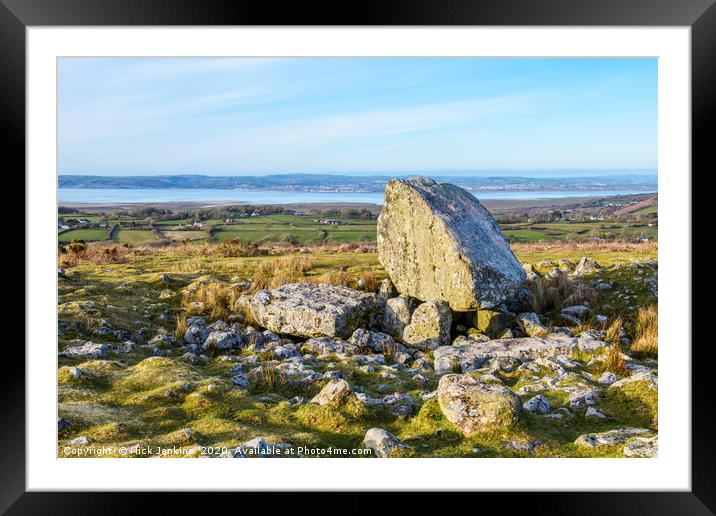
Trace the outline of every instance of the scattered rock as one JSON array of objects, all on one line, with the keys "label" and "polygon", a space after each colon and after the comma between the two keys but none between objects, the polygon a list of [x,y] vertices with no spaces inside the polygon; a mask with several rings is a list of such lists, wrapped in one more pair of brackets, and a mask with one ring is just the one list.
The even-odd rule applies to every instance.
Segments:
[{"label": "scattered rock", "polygon": [[526,441],[509,440],[503,443],[503,445],[506,449],[518,451],[527,453],[532,456],[535,455],[535,449],[544,443],[540,441]]},{"label": "scattered rock", "polygon": [[630,438],[636,436],[641,436],[647,434],[653,434],[651,430],[640,428],[620,428],[605,432],[588,434],[582,434],[575,440],[575,444],[582,446],[593,448],[594,447],[611,446],[624,443]]},{"label": "scattered rock", "polygon": [[477,432],[512,426],[519,419],[522,405],[519,397],[503,386],[483,383],[468,375],[449,374],[441,377],[438,388],[438,399],[439,405],[445,417],[459,429],[465,436],[469,437]]},{"label": "scattered rock", "polygon": [[242,342],[241,336],[233,332],[225,331],[212,331],[208,336],[202,346],[204,350],[223,350],[230,349],[237,346],[240,346]]},{"label": "scattered rock", "polygon": [[488,309],[481,309],[476,312],[474,326],[481,332],[494,338],[510,328],[516,319],[513,314],[496,310]]},{"label": "scattered rock", "polygon": [[187,329],[185,332],[184,339],[187,343],[192,344],[199,345],[203,344],[206,340],[210,331],[202,325],[192,324]]},{"label": "scattered rock", "polygon": [[399,296],[388,299],[385,304],[383,311],[382,327],[385,332],[398,339],[402,339],[402,337],[405,327],[409,325],[411,320],[411,304],[409,298],[403,296]]},{"label": "scattered rock", "polygon": [[517,320],[522,330],[530,337],[544,337],[549,333],[548,328],[542,324],[538,315],[533,312],[518,313]]},{"label": "scattered rock", "polygon": [[386,300],[396,297],[399,293],[392,282],[389,278],[386,278],[381,281],[378,291],[378,296]]},{"label": "scattered rock", "polygon": [[522,362],[529,361],[539,358],[555,358],[561,355],[568,355],[579,346],[579,339],[559,334],[551,334],[544,338],[531,337],[514,339],[497,339],[484,342],[475,342],[458,346],[445,346],[437,348],[434,352],[434,365],[436,374],[443,374],[456,371],[467,372],[483,367],[489,360],[498,359],[518,360]]},{"label": "scattered rock", "polygon": [[349,341],[360,348],[364,348],[369,349],[378,353],[384,353],[394,350],[396,346],[394,339],[388,334],[376,331],[371,331],[359,328],[352,335]]},{"label": "scattered rock", "polygon": [[576,267],[574,271],[574,275],[582,275],[589,274],[593,272],[599,268],[599,264],[594,260],[590,258],[586,257],[582,257]]},{"label": "scattered rock", "polygon": [[452,313],[447,303],[440,301],[429,301],[419,305],[413,313],[410,324],[406,327],[403,333],[403,342],[408,345],[420,349],[432,349],[450,344],[450,329],[452,322]]},{"label": "scattered rock", "polygon": [[570,408],[575,409],[594,404],[599,400],[599,390],[588,388],[581,388],[571,393],[569,397],[569,402]]},{"label": "scattered rock", "polygon": [[359,327],[370,328],[376,325],[381,314],[384,302],[374,294],[362,292],[342,286],[312,283],[295,283],[286,285],[271,291],[261,290],[250,299],[250,308],[253,316],[260,325],[276,333],[307,337],[327,336],[332,337],[338,336],[347,338]]},{"label": "scattered rock", "polygon": [[453,310],[462,312],[499,305],[514,294],[526,279],[526,275],[492,217],[473,195],[457,186],[437,183],[431,179],[422,177],[413,179],[392,179],[386,187],[384,204],[377,225],[377,240],[379,259],[399,292],[424,301],[439,300],[446,301]]},{"label": "scattered rock", "polygon": [[70,357],[86,357],[94,359],[105,357],[109,355],[109,349],[107,345],[88,341],[78,346],[69,346],[64,351],[59,353],[59,356]]},{"label": "scattered rock", "polygon": [[90,440],[88,436],[79,436],[77,438],[65,441],[65,444],[70,445],[88,445],[90,444]]},{"label": "scattered rock", "polygon": [[391,433],[381,428],[371,428],[366,433],[363,442],[364,447],[371,450],[376,457],[381,458],[389,458],[395,450],[402,448],[406,448],[406,445]]},{"label": "scattered rock", "polygon": [[624,447],[623,454],[627,457],[654,458],[657,457],[658,451],[658,436],[651,437],[635,437],[628,440]]},{"label": "scattered rock", "polygon": [[605,419],[608,417],[602,412],[598,408],[591,406],[589,406],[585,414],[585,417],[591,417],[603,419]]},{"label": "scattered rock", "polygon": [[322,406],[334,401],[339,401],[354,395],[352,389],[349,383],[342,379],[332,379],[311,401],[311,403],[315,403]]},{"label": "scattered rock", "polygon": [[605,371],[605,372],[601,374],[597,380],[597,384],[598,383],[602,385],[610,385],[617,381],[618,377],[614,373],[607,371]]},{"label": "scattered rock", "polygon": [[523,409],[528,412],[533,413],[539,413],[544,414],[548,413],[551,409],[550,403],[545,397],[541,395],[537,395],[527,401],[523,405]]}]

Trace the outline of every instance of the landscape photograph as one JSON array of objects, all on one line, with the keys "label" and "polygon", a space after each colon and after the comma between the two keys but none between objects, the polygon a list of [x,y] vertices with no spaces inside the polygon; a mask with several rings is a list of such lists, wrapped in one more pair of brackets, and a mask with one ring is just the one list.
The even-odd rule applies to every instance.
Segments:
[{"label": "landscape photograph", "polygon": [[57,60],[57,458],[653,458],[658,456],[658,281],[657,58],[187,58],[71,58]]}]

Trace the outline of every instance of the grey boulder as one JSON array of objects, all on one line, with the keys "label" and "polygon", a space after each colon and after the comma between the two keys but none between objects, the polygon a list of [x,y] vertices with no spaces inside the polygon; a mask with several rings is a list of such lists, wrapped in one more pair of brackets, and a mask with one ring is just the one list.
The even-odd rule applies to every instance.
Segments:
[{"label": "grey boulder", "polygon": [[377,243],[380,261],[400,293],[425,301],[440,300],[447,302],[453,310],[461,312],[496,306],[513,296],[526,279],[526,274],[491,215],[472,194],[452,184],[438,183],[430,178],[420,177],[412,179],[392,179],[386,186],[384,204],[377,223]]},{"label": "grey boulder", "polygon": [[377,325],[384,301],[374,294],[362,292],[342,286],[308,283],[293,283],[270,291],[264,290],[258,292],[251,298],[249,305],[252,315],[261,326],[277,333],[305,337],[316,337],[323,336],[348,338],[358,327],[369,328]]}]

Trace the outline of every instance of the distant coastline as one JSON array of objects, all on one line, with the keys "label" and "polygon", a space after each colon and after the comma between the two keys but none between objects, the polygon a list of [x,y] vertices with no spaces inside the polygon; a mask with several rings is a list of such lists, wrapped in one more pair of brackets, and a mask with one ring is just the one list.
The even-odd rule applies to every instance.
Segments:
[{"label": "distant coastline", "polygon": [[[307,194],[382,194],[388,181],[395,176],[383,175],[364,176],[358,175],[304,174],[283,174],[279,175],[253,176],[160,175],[148,176],[103,176],[59,175],[58,188],[66,190],[84,189],[101,190],[173,190],[177,191],[192,190],[218,190],[234,192],[289,192]],[[529,193],[530,198],[534,192],[550,192],[559,198],[566,192],[584,192],[590,194],[596,192],[649,192],[657,190],[657,179],[656,174],[630,173],[598,175],[579,177],[529,177],[525,175],[476,176],[430,174],[435,180],[455,184],[479,196],[484,193],[517,192]],[[419,174],[403,174],[398,177],[413,177]],[[231,194],[232,200],[237,195]]]}]

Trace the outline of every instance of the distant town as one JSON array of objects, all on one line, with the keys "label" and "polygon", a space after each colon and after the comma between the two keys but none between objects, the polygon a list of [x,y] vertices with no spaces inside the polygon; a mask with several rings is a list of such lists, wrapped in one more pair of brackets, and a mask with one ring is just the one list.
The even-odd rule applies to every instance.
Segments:
[{"label": "distant town", "polygon": [[[362,176],[311,174],[286,174],[261,176],[216,176],[194,175],[150,176],[117,176],[59,175],[58,186],[62,189],[158,189],[176,188],[181,189],[223,189],[248,191],[252,190],[319,193],[324,192],[363,193],[382,192],[391,175]],[[543,177],[438,175],[431,174],[436,180],[455,184],[469,191],[480,192],[602,191],[606,192],[626,189],[653,192],[657,189],[657,175],[642,172],[622,175],[598,175],[587,177]]]}]

